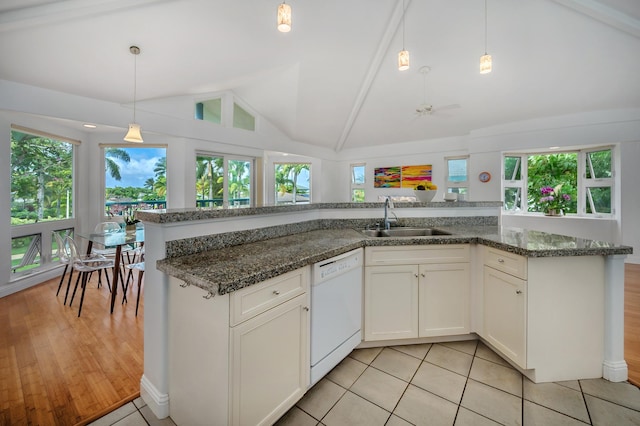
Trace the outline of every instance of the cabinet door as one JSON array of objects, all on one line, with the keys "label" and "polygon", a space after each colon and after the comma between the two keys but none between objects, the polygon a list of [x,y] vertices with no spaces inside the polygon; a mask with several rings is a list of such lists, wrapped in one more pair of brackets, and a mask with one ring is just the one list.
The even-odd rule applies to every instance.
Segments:
[{"label": "cabinet door", "polygon": [[485,266],[484,271],[484,338],[497,349],[521,367],[526,369],[526,281]]},{"label": "cabinet door", "polygon": [[418,265],[399,265],[397,266],[381,266],[365,267],[364,316],[364,340],[368,341],[411,338],[418,337]]},{"label": "cabinet door", "polygon": [[273,423],[299,400],[306,391],[309,381],[309,328],[307,294],[305,293],[252,318],[231,329],[231,425],[269,425]]},{"label": "cabinet door", "polygon": [[469,310],[470,286],[470,274],[469,263],[453,263],[449,264],[432,264],[420,265],[419,274],[419,337],[425,337],[464,334],[470,333]]}]

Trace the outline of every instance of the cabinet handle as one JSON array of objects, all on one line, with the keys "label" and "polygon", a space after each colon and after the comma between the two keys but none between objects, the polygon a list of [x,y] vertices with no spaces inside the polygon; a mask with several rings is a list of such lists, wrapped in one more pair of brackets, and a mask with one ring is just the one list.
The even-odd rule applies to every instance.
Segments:
[{"label": "cabinet handle", "polygon": [[280,294],[279,290],[273,290],[273,294],[277,296],[277,295],[281,295]]},{"label": "cabinet handle", "polygon": [[308,306],[303,307],[304,310],[308,312],[310,310]]},{"label": "cabinet handle", "polygon": [[522,294],[522,291],[520,290],[516,290],[516,294],[519,294],[517,295]]},{"label": "cabinet handle", "polygon": [[420,277],[425,277],[427,276],[423,273],[419,274],[422,276]]},{"label": "cabinet handle", "polygon": [[420,276],[418,274],[414,274],[414,277],[418,278]]},{"label": "cabinet handle", "polygon": [[504,259],[500,258],[498,260],[499,263],[504,263]]}]

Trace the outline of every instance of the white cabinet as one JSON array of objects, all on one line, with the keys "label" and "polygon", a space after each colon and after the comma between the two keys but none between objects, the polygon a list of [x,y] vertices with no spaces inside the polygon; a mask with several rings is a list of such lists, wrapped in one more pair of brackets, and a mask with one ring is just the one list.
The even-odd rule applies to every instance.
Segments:
[{"label": "white cabinet", "polygon": [[470,332],[470,292],[470,267],[468,263],[461,263],[425,264],[419,266],[419,337],[427,337],[449,335],[466,334]]},{"label": "white cabinet", "polygon": [[172,278],[169,287],[169,327],[170,415],[177,424],[202,425],[271,425],[306,393],[309,382],[309,267],[305,267],[225,295],[217,295],[208,300],[203,298],[203,290],[190,286],[182,288],[179,280]]},{"label": "white cabinet", "polygon": [[418,265],[398,265],[396,266],[381,266],[365,267],[364,304],[364,340],[367,341],[412,338],[418,337]]},{"label": "white cabinet", "polygon": [[483,247],[483,327],[478,331],[481,337],[498,352],[520,368],[527,377],[535,382],[559,381],[602,377],[604,341],[603,323],[604,261],[602,256],[534,257],[528,258],[489,247]]},{"label": "white cabinet", "polygon": [[469,245],[449,245],[445,246],[416,246],[366,247],[365,252],[364,341],[374,341],[465,334],[469,333],[469,289],[470,285],[469,252]]},{"label": "white cabinet", "polygon": [[526,368],[526,281],[519,278],[484,265],[484,338],[496,348],[522,368]]},{"label": "white cabinet", "polygon": [[308,306],[306,294],[302,294],[232,328],[231,335],[231,354],[230,358],[232,394],[231,425],[270,425],[298,401],[305,394],[309,381],[308,338]]}]

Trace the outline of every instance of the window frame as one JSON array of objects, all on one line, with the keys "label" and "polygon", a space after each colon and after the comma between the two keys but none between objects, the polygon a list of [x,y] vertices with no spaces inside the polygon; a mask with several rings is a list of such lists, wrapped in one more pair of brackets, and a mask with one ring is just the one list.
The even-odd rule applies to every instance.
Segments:
[{"label": "window frame", "polygon": [[[470,155],[461,155],[459,156],[448,156],[444,158],[445,172],[445,181],[446,193],[458,193],[465,194],[468,198],[469,194],[469,165]],[[449,160],[466,160],[466,180],[462,181],[449,181]],[[460,189],[465,189],[465,191],[460,191]]]},{"label": "window frame", "polygon": [[[614,145],[602,145],[560,150],[552,150],[517,152],[503,152],[501,156],[501,199],[503,203],[502,212],[508,214],[518,214],[536,216],[544,216],[543,212],[528,212],[528,157],[536,155],[548,155],[564,153],[575,153],[577,157],[577,166],[576,175],[577,185],[577,211],[574,215],[572,212],[569,216],[602,219],[611,219],[617,217],[616,202],[619,185],[616,181],[615,158],[618,148]],[[611,178],[586,178],[586,172],[587,159],[590,153],[611,150]],[[590,201],[587,194],[590,188],[597,188],[600,187],[610,187],[611,197],[610,203],[611,213],[586,213],[586,203]],[[520,158],[520,179],[506,179],[505,160],[508,157]],[[520,190],[520,204],[519,209],[506,209],[505,192],[510,188]],[[595,210],[591,199],[591,210]],[[518,170],[514,168],[514,173]]]},{"label": "window frame", "polygon": [[[274,168],[273,170],[274,178],[274,196],[275,204],[278,205],[303,204],[308,204],[312,202],[312,162],[308,161],[296,161],[292,162],[288,161],[276,161],[272,163]],[[275,183],[276,168],[283,165],[308,165],[309,182],[308,194],[309,196],[307,201],[296,201],[295,199],[290,202],[278,202],[278,193],[277,183]]]},{"label": "window frame", "polygon": [[40,221],[32,223],[17,225],[10,225],[11,237],[12,241],[15,239],[39,235],[40,239],[40,245],[39,262],[30,268],[21,268],[22,270],[11,271],[9,275],[9,283],[14,282],[33,275],[45,272],[60,266],[59,262],[53,259],[54,255],[51,250],[53,241],[52,232],[62,229],[75,229],[77,220],[76,213],[78,162],[78,152],[76,148],[83,142],[71,138],[21,126],[12,123],[11,130],[51,139],[62,142],[68,143],[72,145],[72,180],[71,197],[72,201],[71,206],[71,217],[47,221]]},{"label": "window frame", "polygon": [[[362,162],[357,163],[351,163],[349,167],[350,173],[350,189],[349,196],[350,202],[358,203],[366,201],[366,163]],[[363,182],[361,183],[356,183],[355,178],[354,169],[357,167],[364,167]],[[363,201],[354,201],[354,191],[361,190],[362,191],[363,197]]]},{"label": "window frame", "polygon": [[[245,156],[230,154],[226,154],[213,152],[202,150],[197,150],[194,155],[194,165],[197,165],[197,157],[201,156],[202,157],[222,158],[223,167],[222,174],[223,178],[222,195],[222,204],[216,208],[247,208],[254,207],[257,202],[256,198],[257,168],[257,157]],[[249,197],[250,201],[248,206],[234,206],[230,205],[229,196],[229,161],[242,161],[250,163],[249,192]],[[196,205],[197,206],[198,197],[197,188],[197,181],[194,181],[193,189],[194,189]]]}]

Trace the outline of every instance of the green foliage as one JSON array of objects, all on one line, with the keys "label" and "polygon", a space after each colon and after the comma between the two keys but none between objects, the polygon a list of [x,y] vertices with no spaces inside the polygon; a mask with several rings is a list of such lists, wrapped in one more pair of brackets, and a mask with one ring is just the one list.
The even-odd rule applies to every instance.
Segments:
[{"label": "green foliage", "polygon": [[543,196],[541,189],[545,187],[555,187],[562,183],[562,192],[569,195],[571,199],[566,208],[565,213],[577,213],[577,153],[556,153],[554,154],[541,154],[528,156],[528,211],[533,212],[541,212],[545,209],[544,204],[539,201]]},{"label": "green foliage", "polygon": [[[23,219],[28,219],[30,223],[43,220],[53,220],[64,218],[67,210],[71,211],[73,180],[72,176],[73,154],[73,144],[13,130],[11,134],[11,173],[12,217]],[[30,213],[35,212],[35,217]]]}]

